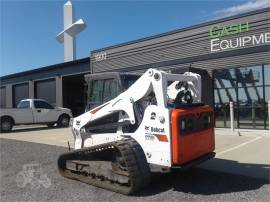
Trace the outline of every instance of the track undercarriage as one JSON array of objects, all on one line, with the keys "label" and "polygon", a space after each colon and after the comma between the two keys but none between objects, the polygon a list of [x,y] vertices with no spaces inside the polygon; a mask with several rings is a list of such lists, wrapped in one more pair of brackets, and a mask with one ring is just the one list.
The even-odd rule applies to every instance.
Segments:
[{"label": "track undercarriage", "polygon": [[100,145],[89,148],[85,148],[76,150],[60,155],[58,159],[58,167],[62,176],[73,179],[95,186],[106,189],[123,194],[131,194],[148,185],[150,182],[151,175],[150,170],[141,146],[132,138],[125,138],[118,141]]}]

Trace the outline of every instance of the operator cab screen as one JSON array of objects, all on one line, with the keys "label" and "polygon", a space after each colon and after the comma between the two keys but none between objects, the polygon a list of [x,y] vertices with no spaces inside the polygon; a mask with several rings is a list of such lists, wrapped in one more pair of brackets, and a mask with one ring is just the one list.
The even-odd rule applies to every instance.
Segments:
[{"label": "operator cab screen", "polygon": [[121,79],[122,83],[124,89],[123,89],[124,91],[130,87],[133,83],[135,83],[140,76],[141,75],[121,75]]}]

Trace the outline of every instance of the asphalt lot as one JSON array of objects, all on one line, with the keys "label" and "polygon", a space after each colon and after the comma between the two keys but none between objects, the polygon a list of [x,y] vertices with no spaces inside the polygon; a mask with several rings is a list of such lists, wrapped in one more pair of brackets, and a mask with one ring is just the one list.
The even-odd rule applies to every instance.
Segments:
[{"label": "asphalt lot", "polygon": [[[63,178],[58,173],[56,165],[57,156],[61,153],[66,151],[66,148],[35,143],[25,142],[13,140],[0,139],[1,157],[1,201],[94,201],[141,201],[145,200],[164,201],[268,201],[270,187],[268,181],[241,176],[228,174],[196,168],[183,173],[180,172],[171,174],[166,174],[153,176],[153,181],[149,187],[133,196],[125,196],[115,193],[94,187],[75,181]],[[39,179],[38,175],[23,187],[19,187],[17,176],[26,164],[39,164],[42,169],[41,173],[46,175],[47,183],[41,182],[34,183],[33,181]]]},{"label": "asphalt lot", "polygon": [[[56,163],[58,155],[66,151],[67,141],[73,142],[71,133],[69,128],[49,128],[41,126],[35,126],[34,128],[28,127],[18,128],[11,133],[0,134],[0,149],[1,153],[0,176],[0,201],[107,201],[268,201],[270,191],[269,178],[260,178],[260,175],[269,176],[269,153],[262,155],[265,150],[258,151],[251,143],[257,143],[259,147],[269,149],[267,146],[269,137],[253,136],[255,135],[237,137],[232,135],[225,135],[219,132],[216,136],[216,146],[217,158],[203,164],[198,168],[194,168],[185,172],[177,172],[169,174],[153,175],[151,186],[132,196],[125,196],[98,188],[75,181],[63,178],[58,172]],[[253,149],[250,155],[243,155],[253,158],[241,157],[238,155],[246,154],[247,150]],[[254,172],[258,178],[243,176],[244,175],[253,176]],[[254,154],[258,154],[264,157],[259,158]],[[255,157],[257,162],[252,162]],[[23,171],[28,168],[28,172]]]},{"label": "asphalt lot", "polygon": [[[230,129],[217,129],[215,138],[216,140],[216,147],[215,151],[217,155],[215,158],[202,164],[200,167],[207,169],[233,174],[237,174],[252,177],[270,180],[270,136],[269,131],[251,130],[244,130],[232,132]],[[36,126],[16,126],[14,130],[10,133],[0,133],[0,138],[11,139],[44,144],[67,147],[69,141],[71,149],[74,145],[73,136],[70,128],[49,128],[46,126],[38,125]]]}]

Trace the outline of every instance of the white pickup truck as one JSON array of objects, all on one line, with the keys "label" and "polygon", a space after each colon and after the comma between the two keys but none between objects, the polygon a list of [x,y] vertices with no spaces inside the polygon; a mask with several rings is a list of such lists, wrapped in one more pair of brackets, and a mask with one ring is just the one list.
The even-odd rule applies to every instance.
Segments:
[{"label": "white pickup truck", "polygon": [[60,126],[65,127],[69,126],[69,122],[72,115],[71,110],[66,108],[54,107],[44,100],[38,99],[27,99],[19,101],[17,108],[6,108],[0,109],[0,114],[1,132],[6,132],[11,131],[14,125],[27,124],[45,124],[51,127],[56,123]]}]

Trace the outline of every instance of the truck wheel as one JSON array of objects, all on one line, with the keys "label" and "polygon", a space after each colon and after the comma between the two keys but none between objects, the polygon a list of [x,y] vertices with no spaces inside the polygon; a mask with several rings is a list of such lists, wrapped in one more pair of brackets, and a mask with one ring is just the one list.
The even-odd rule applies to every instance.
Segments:
[{"label": "truck wheel", "polygon": [[9,118],[5,118],[1,119],[1,132],[8,132],[12,130],[13,125],[13,121]]},{"label": "truck wheel", "polygon": [[58,121],[58,126],[63,127],[68,127],[69,125],[70,117],[67,115],[61,115]]}]

